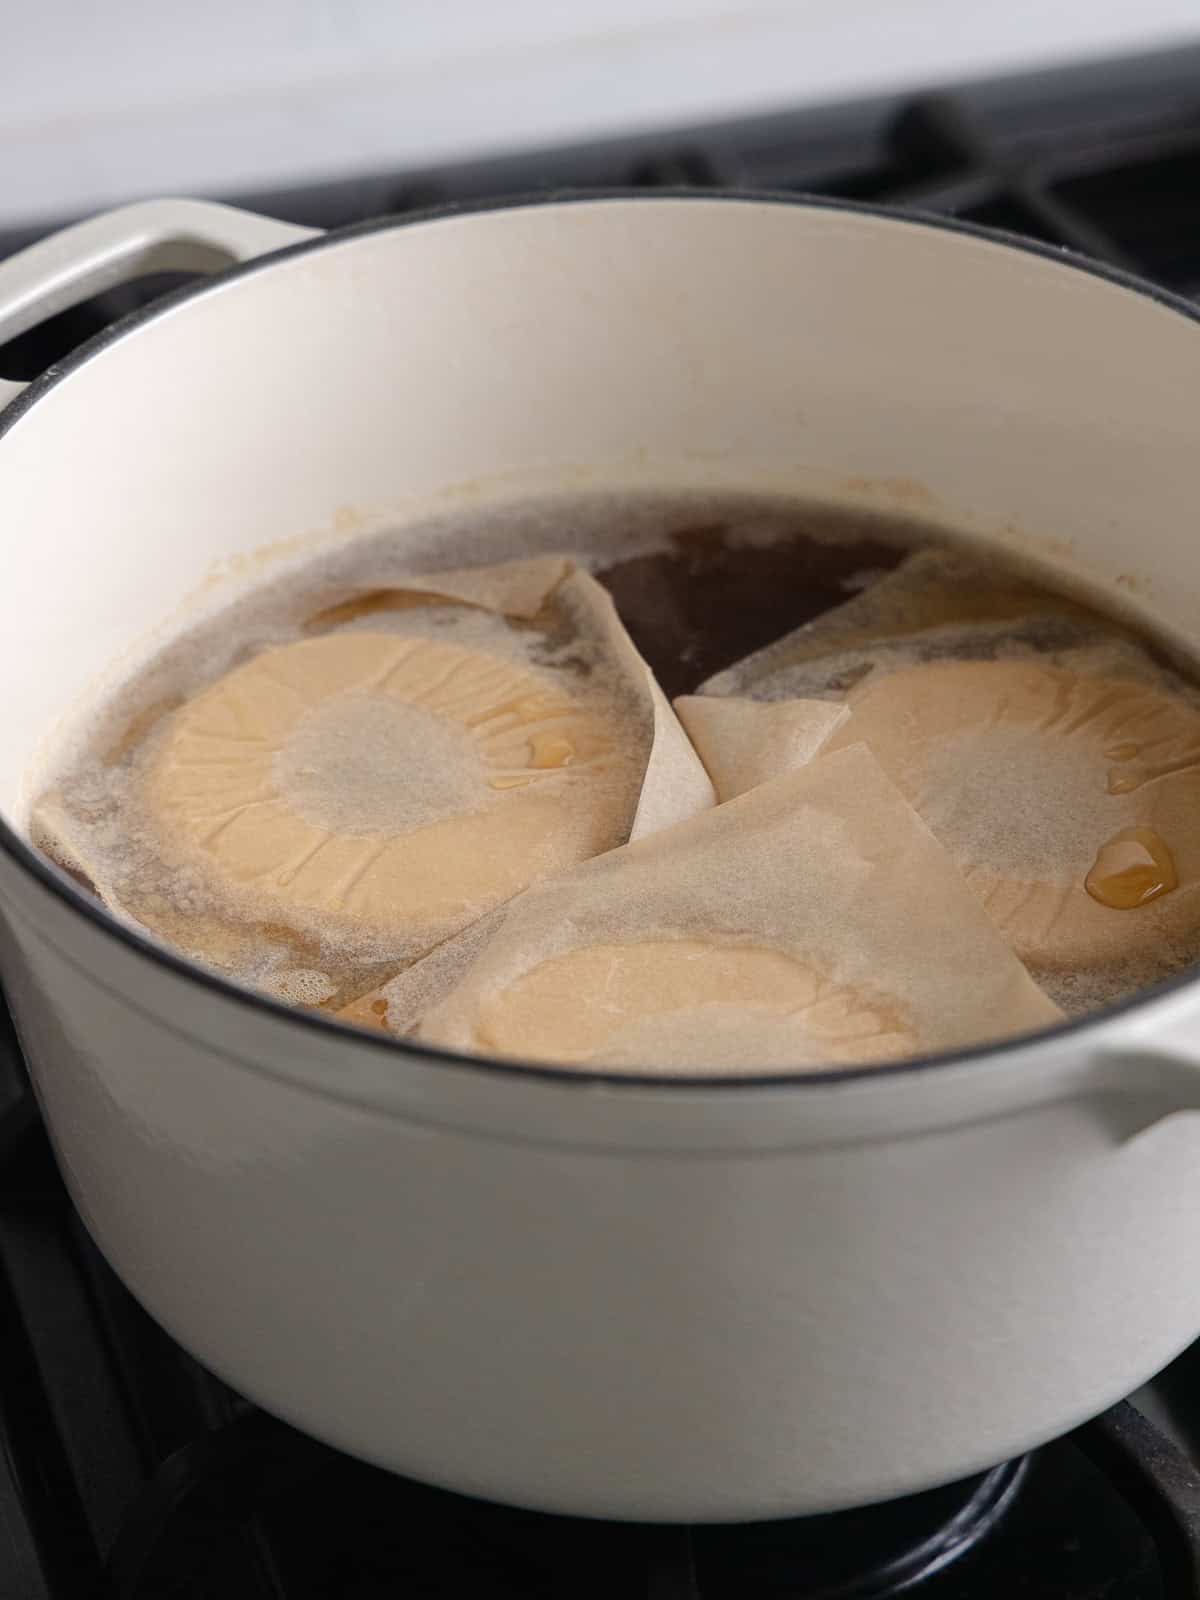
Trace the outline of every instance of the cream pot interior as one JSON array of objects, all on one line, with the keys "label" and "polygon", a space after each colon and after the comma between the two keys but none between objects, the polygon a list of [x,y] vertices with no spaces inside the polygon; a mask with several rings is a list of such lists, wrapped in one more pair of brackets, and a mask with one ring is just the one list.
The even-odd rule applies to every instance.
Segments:
[{"label": "cream pot interior", "polygon": [[476,213],[351,234],[226,281],[137,327],[57,383],[5,432],[0,517],[21,551],[5,575],[3,646],[11,661],[39,664],[8,711],[0,762],[0,804],[11,819],[39,741],[106,669],[225,563],[297,535],[405,513],[447,491],[632,480],[773,483],[867,497],[1021,540],[1125,588],[1164,621],[1189,629],[1200,584],[1200,559],[1193,559],[1195,415],[1200,331],[1169,308],[1054,260],[938,228],[857,213],[730,200],[611,200]]},{"label": "cream pot interior", "polygon": [[[113,929],[9,837],[0,856],[4,979],[61,1163],[84,1217],[129,1285],[177,1337],[250,1396],[345,1448],[430,1480],[531,1505],[598,1515],[681,1518],[786,1515],[901,1493],[990,1464],[1064,1429],[1133,1387],[1200,1331],[1200,1119],[1169,1114],[1200,1105],[1200,1005],[1188,983],[1109,1018],[951,1063],[763,1085],[615,1084],[442,1060],[239,995]],[[661,196],[534,203],[355,230],[251,263],[110,337],[0,413],[0,518],[9,551],[0,598],[0,662],[6,677],[0,807],[19,834],[32,772],[93,696],[180,623],[332,539],[493,497],[623,485],[769,487],[915,511],[1086,577],[1182,638],[1194,637],[1200,576],[1194,505],[1200,438],[1200,326],[1178,306],[1063,259],[949,227],[817,203]],[[296,230],[208,207],[141,207],[137,227],[206,266],[288,242]],[[0,265],[0,334],[73,295],[69,240],[56,257]],[[150,260],[127,217],[88,237],[96,271],[117,277]]]}]

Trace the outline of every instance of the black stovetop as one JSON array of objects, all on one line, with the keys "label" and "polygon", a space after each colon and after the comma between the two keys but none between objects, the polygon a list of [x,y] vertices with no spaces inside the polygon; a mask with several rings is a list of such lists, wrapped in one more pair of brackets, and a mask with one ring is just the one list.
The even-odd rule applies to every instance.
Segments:
[{"label": "black stovetop", "polygon": [[[203,1370],[137,1308],[91,1245],[62,1187],[25,1088],[15,1039],[0,1016],[0,1600],[357,1600],[446,1596],[647,1600],[859,1600],[900,1592],[940,1600],[1200,1600],[1200,1344],[1141,1393],[1072,1435],[978,1479],[867,1511],[739,1528],[633,1527],[517,1512],[409,1483],[355,1462],[270,1419]],[[989,84],[901,101],[882,100],[431,171],[377,176],[274,195],[225,197],[298,222],[329,226],[447,201],[567,186],[734,186],[801,190],[945,211],[1103,257],[1200,297],[1200,47],[1152,58]],[[163,281],[112,291],[0,349],[0,377],[28,378],[164,286]],[[0,234],[1,255],[45,229]]]}]

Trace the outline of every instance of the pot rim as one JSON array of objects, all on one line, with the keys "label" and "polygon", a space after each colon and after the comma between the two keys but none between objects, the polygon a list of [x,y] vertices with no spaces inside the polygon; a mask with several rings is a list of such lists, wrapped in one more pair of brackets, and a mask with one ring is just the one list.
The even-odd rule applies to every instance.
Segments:
[{"label": "pot rim", "polygon": [[[317,1010],[304,1010],[237,984],[116,919],[65,872],[32,845],[0,813],[0,852],[100,933],[145,960],[245,1008],[313,1031],[335,1042],[428,1063],[431,1059],[477,1075],[540,1081],[581,1090],[677,1093],[822,1089],[856,1082],[923,1075],[934,1069],[1001,1057],[1053,1039],[1071,1037],[1183,991],[1196,981],[1196,966],[1087,1015],[991,1042],[879,1064],[779,1073],[705,1075],[618,1072],[480,1056],[375,1032]],[[1135,274],[1054,245],[955,218],[821,195],[765,190],[612,187],[556,190],[453,202],[372,219],[320,233],[189,283],[112,323],[31,382],[0,412],[0,440],[42,398],[105,350],[155,320],[281,262],[365,236],[459,217],[553,206],[622,201],[643,204],[715,203],[795,207],[802,210],[843,213],[905,226],[934,229],[1033,257],[1097,278],[1148,299],[1194,323],[1200,323],[1200,306]]]}]

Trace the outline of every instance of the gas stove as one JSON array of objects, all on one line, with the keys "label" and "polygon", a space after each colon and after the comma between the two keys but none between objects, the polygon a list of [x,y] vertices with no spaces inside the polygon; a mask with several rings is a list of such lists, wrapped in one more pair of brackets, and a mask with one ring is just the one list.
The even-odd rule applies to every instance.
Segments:
[{"label": "gas stove", "polygon": [[[201,1368],[141,1312],[96,1252],[67,1198],[32,1104],[12,1029],[0,1019],[0,1600],[229,1600],[368,1600],[369,1596],[574,1597],[662,1600],[862,1600],[905,1593],[931,1600],[1200,1600],[1200,1344],[1129,1401],[1030,1456],[967,1481],[887,1504],[828,1516],[740,1526],[632,1526],[555,1517],[488,1504],[394,1477],[345,1457],[265,1415]],[[881,100],[416,173],[381,175],[274,195],[222,196],[275,216],[324,227],[437,204],[557,188],[729,187],[805,191],[951,213],[1102,258],[1200,297],[1200,49],[893,101]],[[0,377],[31,378],[76,345],[178,280],[159,279],[114,291],[60,316],[0,350]],[[2,255],[45,229],[0,235]]]}]

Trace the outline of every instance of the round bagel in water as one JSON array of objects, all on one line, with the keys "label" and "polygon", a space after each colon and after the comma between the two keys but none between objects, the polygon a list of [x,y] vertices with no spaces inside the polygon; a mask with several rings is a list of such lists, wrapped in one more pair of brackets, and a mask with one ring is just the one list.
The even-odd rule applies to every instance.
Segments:
[{"label": "round bagel in water", "polygon": [[440,926],[480,913],[537,878],[603,851],[623,839],[637,755],[614,712],[574,698],[564,685],[508,660],[438,639],[345,631],[268,649],[220,679],[176,712],[144,774],[145,806],[171,850],[198,864],[213,887],[269,917],[315,923],[335,937],[379,938],[395,949],[424,949]]},{"label": "round bagel in water", "polygon": [[826,751],[864,742],[957,863],[1018,955],[1036,970],[1078,970],[1113,962],[1159,964],[1171,945],[1200,929],[1200,712],[1168,689],[1130,678],[1087,674],[1032,660],[932,662],[867,680],[849,695],[851,717],[830,737]]}]

